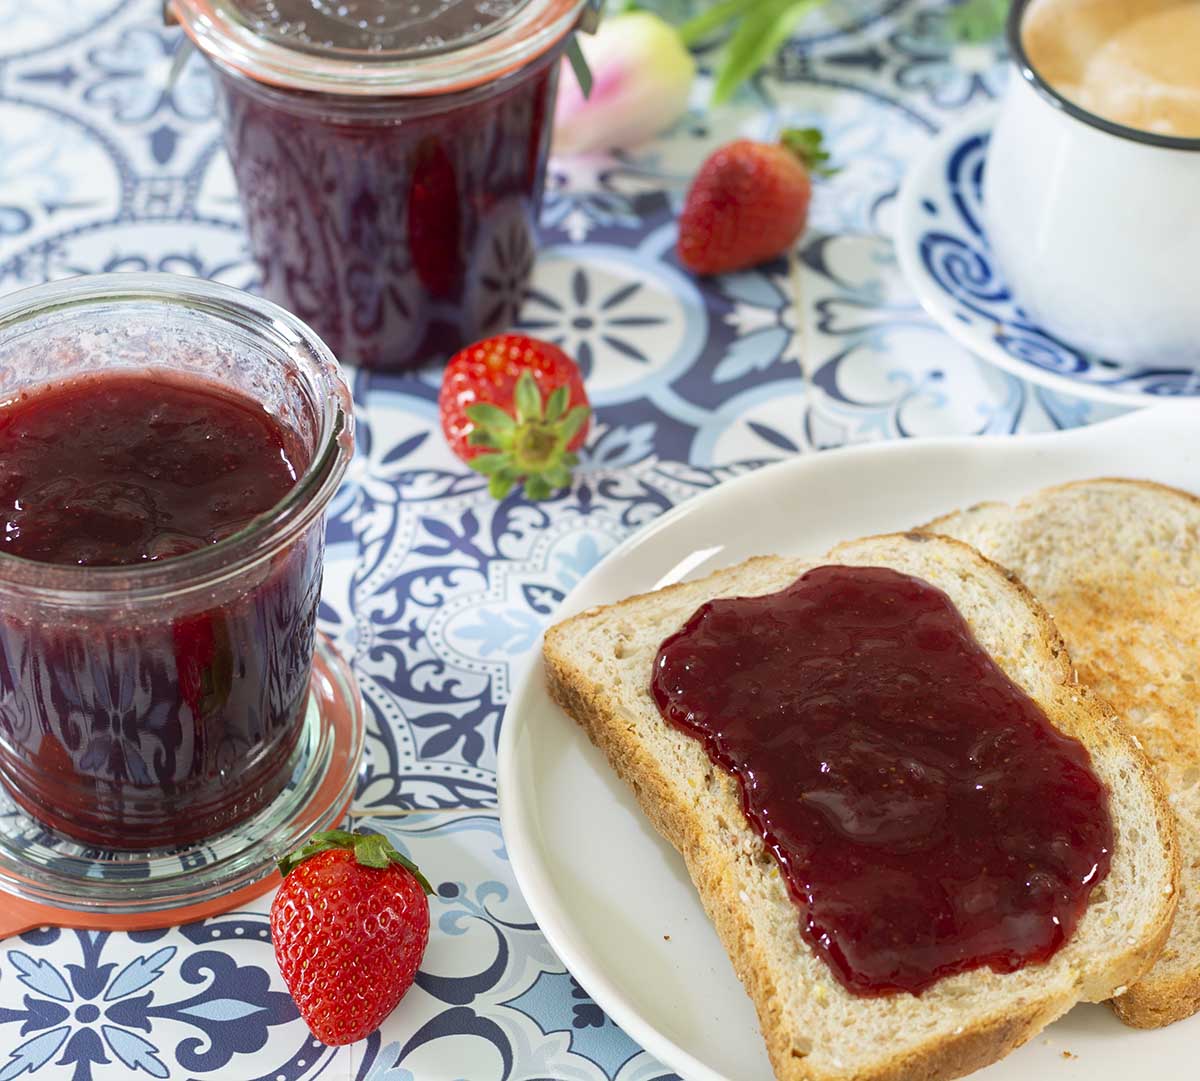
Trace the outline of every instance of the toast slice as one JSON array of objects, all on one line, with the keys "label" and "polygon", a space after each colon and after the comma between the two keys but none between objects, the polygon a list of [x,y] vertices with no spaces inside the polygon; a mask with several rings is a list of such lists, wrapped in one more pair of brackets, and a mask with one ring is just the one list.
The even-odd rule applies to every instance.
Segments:
[{"label": "toast slice", "polygon": [[1137,1027],[1158,1027],[1200,1012],[1200,670],[1200,501],[1190,494],[1148,482],[1104,479],[1071,484],[1039,492],[1016,505],[987,504],[941,518],[924,528],[959,537],[1017,574],[1048,609],[1067,643],[1081,679],[1110,701],[1154,761],[1177,817],[1183,875],[1174,929],[1153,970],[1111,1003],[1122,1020]]},{"label": "toast slice", "polygon": [[[752,1000],[778,1081],[906,1081],[957,1077],[1001,1058],[1080,1000],[1103,1000],[1138,978],[1155,959],[1171,926],[1178,870],[1172,815],[1148,761],[1106,705],[1071,680],[1071,665],[1055,627],[1027,589],[965,544],[916,534],[872,538],[840,546],[819,562],[761,557],[707,577],[583,613],[547,630],[544,646],[545,671],[551,696],[580,724],[631,788],[651,822],[683,856],[701,900]],[[906,993],[865,999],[848,993],[801,937],[799,913],[759,836],[746,825],[734,779],[713,766],[700,742],[663,722],[649,690],[653,660],[662,641],[710,598],[774,593],[820,563],[884,566],[923,578],[946,592],[999,666],[1039,704],[1054,725],[1088,747],[1097,776],[1108,786],[1115,839],[1110,874],[1096,889],[1072,939],[1047,962],[1002,975],[984,968],[942,979],[918,997]]]}]

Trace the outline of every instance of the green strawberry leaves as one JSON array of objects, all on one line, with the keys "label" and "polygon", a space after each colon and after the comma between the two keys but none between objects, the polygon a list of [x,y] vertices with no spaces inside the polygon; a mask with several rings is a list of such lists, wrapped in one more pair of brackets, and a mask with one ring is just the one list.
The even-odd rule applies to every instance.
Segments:
[{"label": "green strawberry leaves", "polygon": [[830,153],[824,148],[822,132],[817,128],[786,129],[780,137],[781,144],[802,161],[810,173],[825,178],[835,175],[839,170],[824,164],[831,159]]},{"label": "green strawberry leaves", "polygon": [[532,375],[527,372],[523,372],[515,387],[514,404],[517,411],[518,422],[524,424],[534,420],[540,420],[542,416],[543,406],[541,393]]},{"label": "green strawberry leaves", "polygon": [[409,871],[428,895],[434,892],[430,883],[414,863],[395,849],[383,835],[375,833],[359,833],[342,830],[331,830],[313,834],[302,848],[282,858],[278,863],[280,873],[284,877],[306,860],[322,852],[337,849],[353,851],[357,864],[374,869],[385,870],[392,864],[398,864]]},{"label": "green strawberry leaves", "polygon": [[565,386],[558,386],[545,400],[533,374],[527,370],[517,379],[513,400],[515,416],[490,403],[481,403],[468,407],[464,413],[474,426],[467,439],[468,445],[484,448],[486,452],[470,459],[469,467],[487,477],[489,494],[502,500],[518,482],[523,482],[526,497],[532,500],[546,500],[555,490],[570,486],[572,468],[578,464],[578,457],[567,448],[589,418],[590,410],[585,404],[569,408],[569,389]]}]

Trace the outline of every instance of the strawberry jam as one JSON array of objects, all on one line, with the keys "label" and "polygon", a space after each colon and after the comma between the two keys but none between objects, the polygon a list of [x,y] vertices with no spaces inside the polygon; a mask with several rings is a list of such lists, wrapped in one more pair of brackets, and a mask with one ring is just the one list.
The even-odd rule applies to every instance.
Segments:
[{"label": "strawberry jam", "polygon": [[130,375],[106,374],[30,394],[0,411],[0,551],[29,559],[61,564],[115,566],[181,555],[229,535],[278,502],[295,483],[297,451],[289,434],[256,404],[201,384]]},{"label": "strawberry jam", "polygon": [[736,779],[748,824],[763,837],[798,908],[803,937],[853,994],[920,993],[942,977],[985,966],[1002,973],[1047,960],[1071,937],[1094,887],[1108,872],[1113,839],[1106,789],[1093,772],[1086,748],[1053,728],[1038,705],[1012,682],[978,643],[947,595],[926,582],[888,569],[828,566],[811,570],[782,592],[758,597],[707,602],[659,649],[651,689],[664,719],[702,741],[711,759]]},{"label": "strawberry jam", "polygon": [[[260,809],[286,785],[306,703],[321,575],[321,539],[315,536],[261,561],[249,575],[176,594],[164,590],[160,605],[125,608],[121,589],[102,608],[64,608],[50,620],[34,598],[27,612],[15,597],[0,616],[0,771],[14,798],[33,816],[74,838],[107,848],[143,848],[182,844],[211,835]],[[0,410],[0,556],[127,575],[129,591],[138,586],[135,573],[208,547],[240,530],[285,497],[308,462],[298,440],[254,402],[201,380],[112,371],[22,393]]]},{"label": "strawberry jam", "polygon": [[367,98],[280,89],[258,83],[220,65],[214,66],[229,154],[238,186],[251,248],[261,270],[263,293],[310,323],[343,363],[385,370],[407,370],[451,354],[514,323],[533,266],[536,218],[541,202],[557,84],[558,48],[526,67],[485,86],[427,97]]}]

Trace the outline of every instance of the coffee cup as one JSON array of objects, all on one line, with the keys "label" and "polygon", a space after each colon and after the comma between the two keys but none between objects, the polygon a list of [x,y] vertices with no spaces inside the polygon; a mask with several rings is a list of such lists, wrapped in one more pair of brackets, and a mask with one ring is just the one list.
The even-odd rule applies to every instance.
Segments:
[{"label": "coffee cup", "polygon": [[[1055,40],[1060,44],[1075,34],[1075,61],[1088,61],[1090,51],[1107,48],[1111,23],[1144,6],[1155,14],[1171,4],[1120,0],[1120,9],[1096,0],[1013,0],[1006,32],[1014,71],[989,146],[984,183],[985,214],[990,243],[1018,305],[1042,328],[1068,344],[1126,364],[1200,366],[1200,132],[1174,133],[1173,118],[1189,124],[1189,116],[1172,117],[1155,87],[1124,86],[1126,100],[1159,100],[1159,114],[1143,127],[1130,126],[1119,102],[1104,102],[1107,117],[1084,106],[1086,92],[1048,80],[1024,32],[1031,9],[1056,5],[1077,10],[1056,12],[1062,31]],[[1145,33],[1130,46],[1121,42],[1123,63],[1131,48],[1154,48]],[[1088,19],[1110,6],[1108,22],[1089,26]],[[1166,63],[1150,68],[1159,73],[1171,67]]]}]

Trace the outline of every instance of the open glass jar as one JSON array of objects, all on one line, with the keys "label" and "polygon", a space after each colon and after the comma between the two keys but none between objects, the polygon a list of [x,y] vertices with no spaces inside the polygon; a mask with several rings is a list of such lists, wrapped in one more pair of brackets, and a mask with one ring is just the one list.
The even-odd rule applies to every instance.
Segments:
[{"label": "open glass jar", "polygon": [[170,9],[212,65],[251,247],[262,272],[264,294],[312,324],[343,362],[402,371],[448,354],[512,323],[531,271],[561,55],[590,0],[172,0]]},{"label": "open glass jar", "polygon": [[225,539],[184,555],[118,567],[45,563],[0,552],[0,781],[26,813],[70,837],[101,848],[140,849],[182,845],[214,835],[259,811],[277,796],[291,776],[308,697],[324,552],[324,512],[353,454],[351,397],[334,358],[311,330],[277,306],[215,283],[163,274],[115,274],[61,281],[10,295],[0,303],[0,403],[81,376],[113,372],[193,378],[260,403],[294,439],[306,465],[283,500]]}]

